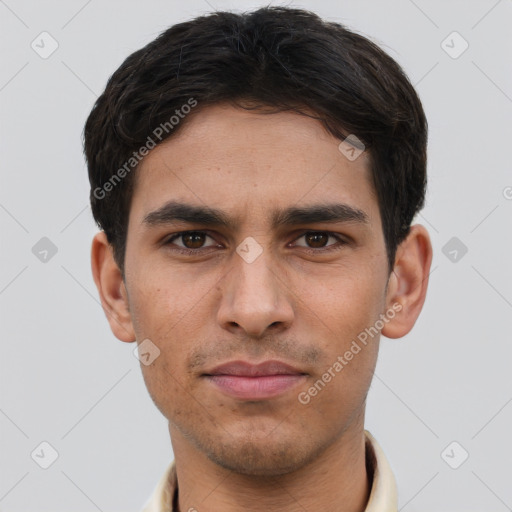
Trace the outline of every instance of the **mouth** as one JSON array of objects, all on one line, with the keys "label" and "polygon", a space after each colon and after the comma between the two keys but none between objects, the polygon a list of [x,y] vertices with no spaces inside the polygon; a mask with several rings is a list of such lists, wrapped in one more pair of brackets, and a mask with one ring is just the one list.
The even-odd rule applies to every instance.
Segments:
[{"label": "mouth", "polygon": [[306,379],[307,374],[296,368],[283,362],[271,360],[256,365],[243,361],[232,361],[214,368],[203,375],[216,389],[227,395],[238,399],[256,401],[265,400],[279,396],[290,390]]}]

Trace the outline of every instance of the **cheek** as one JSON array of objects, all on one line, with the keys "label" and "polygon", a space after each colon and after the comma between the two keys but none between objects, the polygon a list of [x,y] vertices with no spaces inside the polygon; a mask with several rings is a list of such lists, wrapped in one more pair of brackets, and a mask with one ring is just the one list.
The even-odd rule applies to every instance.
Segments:
[{"label": "cheek", "polygon": [[131,295],[130,308],[134,329],[139,343],[148,338],[161,352],[150,365],[141,364],[141,368],[147,388],[155,404],[165,417],[170,417],[172,407],[175,415],[188,410],[194,383],[187,371],[187,357],[194,346],[201,342],[203,324],[207,319],[206,312],[198,313],[198,309],[205,306],[208,299],[200,290],[189,287],[186,293],[181,289],[181,283],[165,286],[162,280],[155,282],[148,278],[143,280],[144,286],[138,287],[137,294]]},{"label": "cheek", "polygon": [[308,383],[302,390],[301,403],[310,402],[311,408],[319,414],[331,418],[336,423],[337,416],[343,416],[343,421],[348,421],[349,417],[363,406],[374,372],[378,354],[379,336],[363,343],[349,333],[344,339],[339,338],[326,349],[325,363],[318,366],[318,372],[311,376]]},{"label": "cheek", "polygon": [[336,267],[329,269],[329,276],[311,276],[305,279],[297,290],[295,295],[302,297],[303,313],[306,317],[316,317],[316,322],[324,330],[332,348],[333,336],[337,341],[335,345],[337,349],[341,349],[348,336],[355,336],[375,322],[384,303],[380,298],[384,298],[384,286],[380,277],[373,275],[370,268],[362,272],[360,267],[356,269],[345,266],[342,268]]},{"label": "cheek", "polygon": [[334,411],[350,411],[357,407],[366,394],[374,372],[378,351],[380,333],[372,329],[379,317],[381,304],[376,298],[384,294],[381,282],[370,273],[351,273],[343,269],[336,278],[332,275],[327,284],[321,289],[317,286],[315,293],[310,293],[302,311],[301,323],[305,332],[314,332],[316,344],[323,354],[322,363],[318,368],[319,371],[310,382],[317,383],[315,389],[311,389],[311,393],[316,395],[314,401],[319,410]]},{"label": "cheek", "polygon": [[168,337],[173,337],[173,330],[179,330],[182,324],[190,321],[190,317],[194,318],[193,310],[200,300],[199,290],[194,289],[193,285],[187,286],[181,282],[177,274],[169,275],[155,268],[141,273],[136,280],[132,281],[133,286],[130,295],[130,310],[136,334],[144,338],[164,340]]},{"label": "cheek", "polygon": [[170,418],[187,410],[186,404],[190,395],[189,385],[184,376],[176,373],[175,366],[179,368],[179,363],[176,365],[169,365],[166,356],[162,354],[149,366],[141,365],[144,380],[148,391],[155,405],[166,418]]}]

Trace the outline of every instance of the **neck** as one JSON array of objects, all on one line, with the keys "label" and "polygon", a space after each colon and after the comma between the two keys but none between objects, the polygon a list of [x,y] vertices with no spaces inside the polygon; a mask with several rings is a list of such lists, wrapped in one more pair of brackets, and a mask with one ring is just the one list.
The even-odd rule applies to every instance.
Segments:
[{"label": "neck", "polygon": [[364,512],[369,498],[371,483],[371,475],[367,475],[364,431],[362,423],[358,428],[348,429],[333,443],[311,463],[290,474],[268,477],[236,474],[215,464],[199,451],[178,431],[170,426],[171,436],[176,465],[179,494],[179,511],[216,512],[254,512],[264,510],[268,512],[304,512],[304,510],[321,510],[325,512]]}]

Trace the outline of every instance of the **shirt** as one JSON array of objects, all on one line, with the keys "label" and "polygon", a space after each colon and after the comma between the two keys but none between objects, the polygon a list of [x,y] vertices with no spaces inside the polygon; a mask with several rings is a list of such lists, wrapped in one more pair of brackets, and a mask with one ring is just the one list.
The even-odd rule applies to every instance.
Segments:
[{"label": "shirt", "polygon": [[[369,479],[371,483],[371,489],[368,501],[364,512],[398,512],[397,488],[394,475],[382,449],[370,432],[365,429],[366,465]],[[177,493],[178,489],[175,462],[174,460],[168,467],[164,473],[142,511],[143,512],[177,512]]]}]

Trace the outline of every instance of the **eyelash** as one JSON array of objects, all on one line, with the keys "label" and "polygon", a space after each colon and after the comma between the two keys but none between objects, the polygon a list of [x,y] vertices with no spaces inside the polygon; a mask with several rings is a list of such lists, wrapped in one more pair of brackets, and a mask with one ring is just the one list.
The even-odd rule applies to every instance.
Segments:
[{"label": "eyelash", "polygon": [[[340,250],[343,246],[349,243],[337,234],[329,231],[315,231],[311,230],[309,231],[305,231],[293,241],[296,241],[308,234],[323,234],[336,239],[338,243],[322,248],[311,248],[299,246],[303,250],[309,254],[327,253],[333,251]],[[173,241],[183,236],[190,234],[203,234],[213,239],[213,236],[207,231],[201,231],[196,230],[192,231],[184,231],[173,234],[162,243],[166,246],[171,245]],[[197,255],[201,252],[213,247],[205,248],[191,249],[183,248],[176,246],[170,250],[186,255]]]}]

